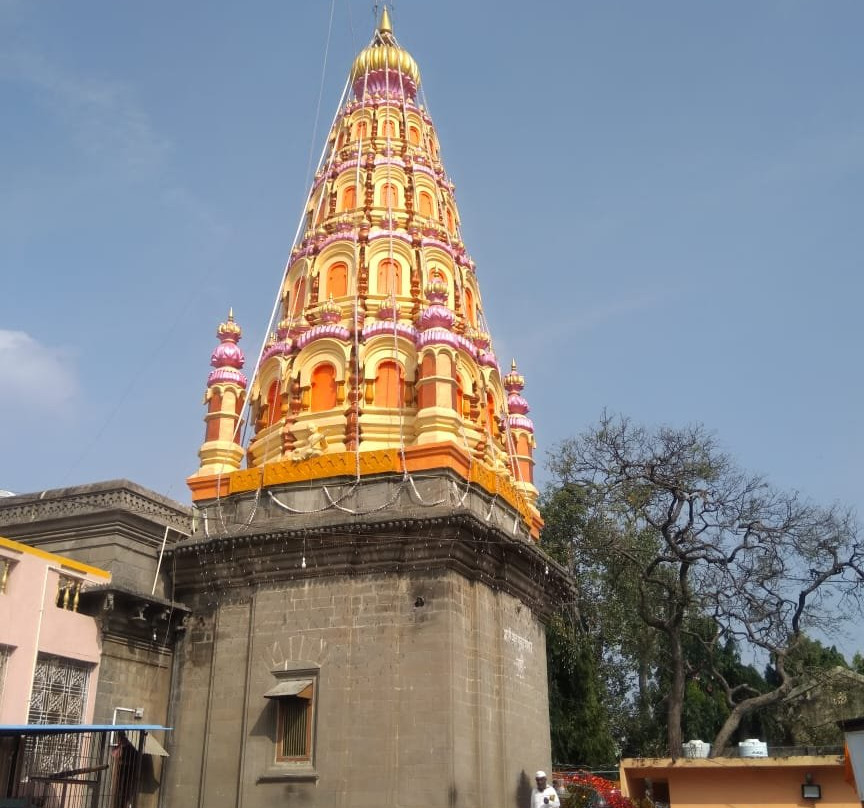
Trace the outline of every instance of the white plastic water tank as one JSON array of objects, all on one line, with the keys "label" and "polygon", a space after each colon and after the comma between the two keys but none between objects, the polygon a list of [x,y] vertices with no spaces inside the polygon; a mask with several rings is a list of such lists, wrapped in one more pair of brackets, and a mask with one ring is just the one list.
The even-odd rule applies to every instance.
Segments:
[{"label": "white plastic water tank", "polygon": [[767,742],[761,741],[757,739],[748,739],[739,743],[739,757],[744,758],[760,758],[768,756],[767,749]]},{"label": "white plastic water tank", "polygon": [[710,755],[711,744],[698,740],[692,740],[683,744],[684,757],[689,758],[706,758]]}]

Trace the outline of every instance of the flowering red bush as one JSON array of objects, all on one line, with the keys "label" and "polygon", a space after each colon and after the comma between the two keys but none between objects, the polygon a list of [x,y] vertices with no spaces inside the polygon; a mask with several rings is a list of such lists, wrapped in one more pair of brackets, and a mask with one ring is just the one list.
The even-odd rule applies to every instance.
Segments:
[{"label": "flowering red bush", "polygon": [[553,779],[565,785],[567,790],[569,799],[565,801],[565,806],[569,804],[569,808],[586,808],[605,805],[609,808],[634,808],[634,803],[621,795],[620,790],[615,782],[592,774],[586,771],[566,771],[562,772],[553,772]]}]

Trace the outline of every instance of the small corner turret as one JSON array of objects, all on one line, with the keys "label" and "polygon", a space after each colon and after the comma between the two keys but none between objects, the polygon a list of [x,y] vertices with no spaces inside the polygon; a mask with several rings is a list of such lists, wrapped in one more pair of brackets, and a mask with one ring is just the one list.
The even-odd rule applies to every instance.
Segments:
[{"label": "small corner turret", "polygon": [[518,372],[516,360],[512,359],[510,372],[503,378],[503,385],[508,394],[507,402],[508,436],[512,468],[515,480],[515,487],[520,490],[533,505],[537,502],[539,493],[534,484],[533,474],[534,464],[533,452],[536,447],[533,421],[526,416],[530,409],[528,403],[522,394],[525,384],[524,377]]},{"label": "small corner turret", "polygon": [[219,343],[211,355],[211,365],[213,369],[208,376],[204,402],[207,406],[205,439],[199,451],[200,467],[188,482],[195,491],[194,481],[196,477],[225,474],[240,468],[244,453],[240,438],[241,424],[241,415],[246,396],[247,378],[242,372],[245,361],[244,355],[238,344],[243,332],[234,319],[233,310],[229,310],[228,319],[219,325],[217,332]]}]

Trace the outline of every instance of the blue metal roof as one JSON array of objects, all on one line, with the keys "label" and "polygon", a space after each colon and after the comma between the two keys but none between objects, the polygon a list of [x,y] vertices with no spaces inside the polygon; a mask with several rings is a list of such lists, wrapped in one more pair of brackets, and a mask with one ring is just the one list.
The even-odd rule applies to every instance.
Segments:
[{"label": "blue metal roof", "polygon": [[21,735],[36,735],[45,734],[98,732],[131,731],[144,731],[148,732],[161,731],[170,731],[174,728],[166,727],[161,725],[136,723],[136,724],[34,724],[8,725],[0,725],[0,736]]}]

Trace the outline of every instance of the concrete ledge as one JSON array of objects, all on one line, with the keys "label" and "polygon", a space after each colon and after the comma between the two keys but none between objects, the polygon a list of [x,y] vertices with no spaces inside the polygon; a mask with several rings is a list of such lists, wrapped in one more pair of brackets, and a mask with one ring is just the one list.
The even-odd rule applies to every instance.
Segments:
[{"label": "concrete ledge", "polygon": [[319,773],[313,769],[284,770],[272,767],[256,778],[256,784],[291,781],[296,782],[315,782],[319,780]]}]

